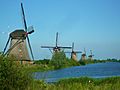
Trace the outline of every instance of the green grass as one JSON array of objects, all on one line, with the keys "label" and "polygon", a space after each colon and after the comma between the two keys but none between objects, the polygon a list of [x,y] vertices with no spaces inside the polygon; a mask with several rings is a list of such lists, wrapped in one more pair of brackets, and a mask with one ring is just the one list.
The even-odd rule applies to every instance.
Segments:
[{"label": "green grass", "polygon": [[41,64],[42,65],[35,64],[33,65],[26,65],[28,66],[23,65],[23,66],[26,71],[33,72],[46,71],[50,70],[54,70],[54,67],[53,66]]},{"label": "green grass", "polygon": [[96,79],[85,77],[80,77],[82,78],[77,78],[63,79],[56,83],[51,84],[47,84],[42,81],[38,80],[34,80],[32,84],[29,88],[29,90],[120,90],[120,77],[113,77],[100,79]]}]

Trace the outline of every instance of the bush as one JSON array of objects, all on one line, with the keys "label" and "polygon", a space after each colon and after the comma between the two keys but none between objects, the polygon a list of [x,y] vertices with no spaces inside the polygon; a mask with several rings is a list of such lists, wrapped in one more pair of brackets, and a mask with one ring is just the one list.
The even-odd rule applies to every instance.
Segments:
[{"label": "bush", "polygon": [[16,62],[16,60],[15,59],[10,57],[6,57],[0,56],[0,90],[26,90],[24,89],[28,88],[29,85],[31,81],[31,77],[29,73],[25,71],[23,67],[21,65],[17,65]]}]

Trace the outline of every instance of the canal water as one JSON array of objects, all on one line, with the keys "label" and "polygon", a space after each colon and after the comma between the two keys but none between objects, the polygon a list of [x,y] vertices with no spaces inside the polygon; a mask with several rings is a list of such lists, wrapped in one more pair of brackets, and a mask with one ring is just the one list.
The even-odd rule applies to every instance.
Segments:
[{"label": "canal water", "polygon": [[104,63],[90,64],[83,66],[76,66],[68,68],[57,70],[52,71],[40,72],[35,72],[34,74],[34,78],[37,79],[42,79],[46,81],[44,82],[55,82],[61,79],[66,78],[81,77],[86,77],[84,76],[95,78],[100,78],[109,77],[116,76],[120,76],[120,63],[114,62],[107,62],[109,63]]}]

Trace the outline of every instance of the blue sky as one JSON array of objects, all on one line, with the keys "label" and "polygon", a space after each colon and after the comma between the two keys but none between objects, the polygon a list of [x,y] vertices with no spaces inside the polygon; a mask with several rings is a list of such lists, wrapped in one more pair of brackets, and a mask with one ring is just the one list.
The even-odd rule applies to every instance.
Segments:
[{"label": "blue sky", "polygon": [[[51,54],[48,49],[40,49],[41,45],[47,45],[54,46],[55,44],[55,36],[56,32],[59,32],[59,45],[64,46],[70,46],[74,41],[75,45],[75,50],[78,50],[83,51],[85,47],[88,55],[90,54],[89,49],[93,50],[94,58],[98,59],[115,58],[120,59],[120,6],[120,0],[0,0],[0,12],[1,10],[0,17],[0,51],[2,51],[5,45],[8,38],[8,34],[18,28],[23,28],[21,12],[20,3],[23,2],[28,27],[29,26],[33,25],[36,31],[31,35],[30,36],[31,44],[32,46],[35,59],[39,59],[50,58]],[[79,59],[81,54],[79,54],[78,57]]]}]

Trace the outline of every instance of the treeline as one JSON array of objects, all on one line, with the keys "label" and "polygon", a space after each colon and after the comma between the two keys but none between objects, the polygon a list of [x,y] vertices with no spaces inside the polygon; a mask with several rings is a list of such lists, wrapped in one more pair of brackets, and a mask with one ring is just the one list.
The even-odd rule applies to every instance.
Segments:
[{"label": "treeline", "polygon": [[114,59],[101,60],[93,59],[89,59],[81,60],[81,59],[78,61],[71,59],[67,58],[64,52],[62,51],[63,52],[58,52],[54,53],[51,59],[38,60],[34,62],[34,63],[38,65],[43,66],[44,70],[46,68],[50,70],[51,69],[59,69],[72,66],[76,66],[89,64],[98,63],[113,62],[120,62],[120,60]]}]

